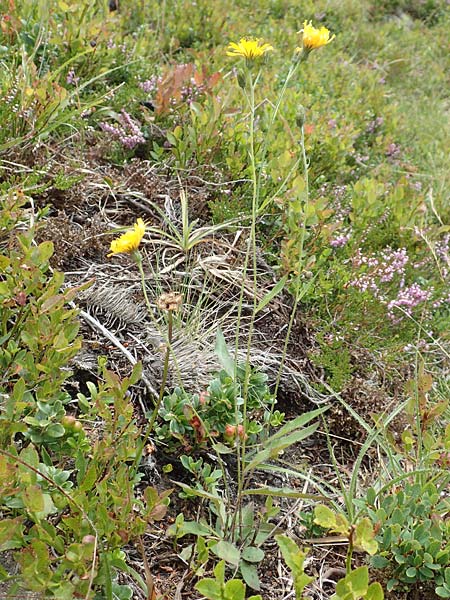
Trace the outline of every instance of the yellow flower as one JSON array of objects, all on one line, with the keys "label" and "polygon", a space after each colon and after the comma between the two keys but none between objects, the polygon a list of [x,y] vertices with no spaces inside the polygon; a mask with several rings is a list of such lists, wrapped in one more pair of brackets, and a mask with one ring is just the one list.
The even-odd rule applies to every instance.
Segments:
[{"label": "yellow flower", "polygon": [[[308,23],[306,20],[303,24],[303,29],[299,33],[303,32],[303,50],[310,51],[314,49],[319,48],[331,42],[335,37],[334,35],[330,37],[330,31],[326,27],[322,27],[319,29],[314,27],[310,20]],[[299,52],[303,51],[302,48],[295,49]]]},{"label": "yellow flower", "polygon": [[252,61],[261,57],[266,53],[273,50],[273,47],[267,43],[261,43],[261,40],[249,38],[241,38],[239,43],[231,42],[228,47],[227,55],[234,57],[242,57],[249,61]]},{"label": "yellow flower", "polygon": [[138,218],[132,229],[128,230],[118,238],[112,241],[110,246],[111,252],[107,255],[109,257],[115,254],[124,253],[131,253],[137,250],[145,233],[146,226],[142,218]]}]

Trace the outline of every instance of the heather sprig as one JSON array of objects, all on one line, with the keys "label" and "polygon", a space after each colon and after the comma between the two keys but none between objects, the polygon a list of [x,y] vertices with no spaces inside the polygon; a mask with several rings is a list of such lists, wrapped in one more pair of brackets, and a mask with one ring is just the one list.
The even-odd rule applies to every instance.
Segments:
[{"label": "heather sprig", "polygon": [[139,123],[132,118],[129,113],[122,109],[119,119],[119,125],[113,125],[107,122],[101,122],[100,126],[103,131],[111,136],[113,140],[117,141],[126,149],[131,150],[140,144],[144,144],[146,141],[144,134]]}]

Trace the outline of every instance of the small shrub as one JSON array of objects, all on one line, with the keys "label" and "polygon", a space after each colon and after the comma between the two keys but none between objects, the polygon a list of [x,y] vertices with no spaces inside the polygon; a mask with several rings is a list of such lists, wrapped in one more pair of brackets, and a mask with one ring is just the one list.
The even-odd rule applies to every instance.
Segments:
[{"label": "small shrub", "polygon": [[245,376],[245,368],[241,366],[236,369],[236,380],[224,370],[220,371],[205,391],[200,394],[192,394],[178,388],[164,398],[159,414],[161,422],[156,431],[158,439],[172,446],[180,446],[186,450],[206,446],[212,439],[220,437],[233,445],[237,437],[245,436],[249,443],[255,442],[264,424],[269,421],[280,424],[283,416],[277,411],[272,412],[275,400],[268,387],[266,375],[253,370],[249,377],[247,393],[247,418],[245,422],[242,410],[244,403],[242,395]]},{"label": "small shrub", "polygon": [[375,568],[387,568],[392,575],[387,584],[388,591],[421,582],[431,582],[440,597],[450,597],[442,595],[448,582],[448,566],[450,562],[450,521],[448,517],[450,506],[448,498],[442,496],[432,483],[423,484],[408,484],[380,499],[378,507],[376,507],[373,489],[370,493],[368,514],[378,531],[377,538],[379,546],[378,552],[370,561]]}]

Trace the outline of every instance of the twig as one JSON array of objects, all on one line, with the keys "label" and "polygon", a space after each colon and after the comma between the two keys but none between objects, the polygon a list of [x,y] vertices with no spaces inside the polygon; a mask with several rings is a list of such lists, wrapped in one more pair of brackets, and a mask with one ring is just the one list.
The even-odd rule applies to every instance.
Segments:
[{"label": "twig", "polygon": [[[135,358],[123,345],[116,336],[103,325],[94,317],[85,311],[83,310],[79,310],[79,315],[93,328],[98,330],[106,337],[120,350],[133,366],[138,362]],[[146,376],[142,374],[141,378],[145,385],[148,391],[154,398],[158,398],[158,394]],[[144,415],[146,413],[146,409],[139,397],[138,400]]]}]

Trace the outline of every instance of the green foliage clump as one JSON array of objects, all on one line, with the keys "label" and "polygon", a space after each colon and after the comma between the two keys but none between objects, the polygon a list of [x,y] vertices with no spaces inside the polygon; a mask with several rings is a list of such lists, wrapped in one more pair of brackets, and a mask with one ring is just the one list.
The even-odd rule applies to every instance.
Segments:
[{"label": "green foliage clump", "polygon": [[[118,571],[128,571],[123,546],[144,534],[151,523],[164,517],[170,492],[160,493],[148,486],[138,495],[137,488],[140,477],[132,465],[140,452],[140,434],[133,417],[133,408],[127,390],[141,378],[139,366],[123,381],[104,367],[99,374],[100,384],[88,383],[90,398],[80,393],[73,399],[65,385],[71,373],[69,363],[81,347],[76,310],[68,306],[77,290],[63,288],[63,274],[51,270],[49,262],[53,251],[51,242],[34,243],[34,227],[25,228],[25,213],[21,207],[29,200],[22,192],[13,190],[0,198],[0,263],[3,271],[0,280],[1,327],[0,380],[0,552],[13,552],[18,571],[14,575],[0,566],[0,580],[8,585],[8,592],[13,595],[25,590],[64,600],[79,596],[90,597],[91,592],[105,592],[106,596],[128,597],[127,587],[116,582]],[[93,436],[93,424],[101,426]]]},{"label": "green foliage clump", "polygon": [[335,391],[340,392],[344,387],[346,383],[350,380],[354,367],[352,364],[352,359],[349,351],[340,340],[328,341],[322,340],[320,344],[320,348],[319,352],[310,354],[310,358],[312,363],[323,369],[329,385]]},{"label": "green foliage clump", "polygon": [[243,392],[245,377],[245,368],[238,365],[235,377],[222,370],[216,376],[205,391],[200,394],[192,394],[178,388],[164,398],[159,414],[162,422],[156,427],[157,439],[172,446],[180,446],[186,450],[203,447],[219,436],[233,444],[236,438],[245,435],[250,444],[255,442],[265,423],[281,424],[283,416],[278,411],[272,412],[275,400],[268,387],[266,375],[255,370],[251,371],[247,384],[246,409],[246,421],[243,412],[244,403]]},{"label": "green foliage clump", "polygon": [[375,568],[386,568],[391,575],[387,585],[388,590],[398,589],[406,585],[411,585],[417,582],[429,582],[433,584],[437,595],[444,598],[450,597],[448,585],[450,557],[450,522],[448,516],[450,508],[450,501],[429,481],[423,485],[419,483],[411,484],[407,483],[400,488],[385,496],[381,496],[376,507],[374,492],[369,490],[367,507],[369,516],[378,530],[377,539],[379,546],[378,553],[370,559]]},{"label": "green foliage clump", "polygon": [[382,0],[379,2],[375,2],[371,7],[371,15],[377,18],[385,18],[394,15],[400,16],[406,14],[415,19],[419,19],[433,24],[444,15],[448,6],[445,0]]}]

